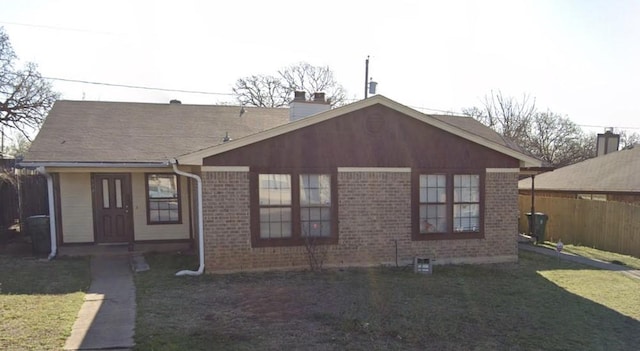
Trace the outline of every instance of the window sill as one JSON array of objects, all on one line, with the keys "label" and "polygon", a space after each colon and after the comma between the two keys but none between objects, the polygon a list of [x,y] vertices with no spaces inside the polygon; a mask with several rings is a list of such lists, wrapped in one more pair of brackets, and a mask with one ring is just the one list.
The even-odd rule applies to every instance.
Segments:
[{"label": "window sill", "polygon": [[147,225],[178,225],[183,223],[180,221],[169,221],[167,222],[147,222]]}]

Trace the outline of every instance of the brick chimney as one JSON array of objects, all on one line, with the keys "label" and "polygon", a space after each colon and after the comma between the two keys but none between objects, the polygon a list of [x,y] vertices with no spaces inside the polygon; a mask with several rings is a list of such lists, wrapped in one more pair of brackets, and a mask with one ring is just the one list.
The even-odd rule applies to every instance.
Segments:
[{"label": "brick chimney", "polygon": [[315,92],[313,95],[313,100],[307,100],[305,91],[294,91],[294,99],[289,103],[290,115],[290,122],[298,120],[323,112],[330,110],[331,108],[330,102],[326,101],[324,92]]}]

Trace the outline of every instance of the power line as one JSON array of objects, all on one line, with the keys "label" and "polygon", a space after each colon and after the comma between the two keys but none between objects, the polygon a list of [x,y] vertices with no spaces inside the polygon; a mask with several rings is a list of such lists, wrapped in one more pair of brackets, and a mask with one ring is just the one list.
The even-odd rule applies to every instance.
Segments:
[{"label": "power line", "polygon": [[[146,86],[141,86],[121,84],[89,81],[72,79],[53,77],[41,77],[50,80],[68,82],[74,83],[98,85],[105,86],[148,90],[172,92],[178,92],[208,95],[231,96],[235,95],[231,93],[220,93],[203,91],[187,90],[163,88],[159,88]],[[450,115],[462,115],[462,113],[454,111],[436,109],[424,107],[407,106],[417,110],[430,111],[444,113]],[[359,101],[359,99],[345,99],[345,101],[352,102]]]},{"label": "power line", "polygon": [[447,114],[448,115],[463,116],[465,115],[461,112],[446,110],[435,109],[426,107],[408,106],[410,107],[417,110],[431,111],[436,112]]},{"label": "power line", "polygon": [[[104,86],[116,87],[134,89],[151,90],[155,91],[176,92],[207,95],[228,96],[235,96],[231,93],[222,93],[203,91],[192,90],[174,89],[132,85],[109,83],[81,80],[53,77],[41,77],[50,80],[84,84],[88,84]],[[460,116],[465,114],[457,111],[444,110],[425,107],[411,106],[407,106],[417,110],[438,112],[450,115],[455,115]],[[592,128],[608,128],[612,127],[617,129],[626,130],[640,130],[640,127],[609,126],[595,125],[588,125],[578,124],[579,127]],[[346,99],[346,101],[354,102],[359,100],[357,99]]]},{"label": "power line", "polygon": [[614,126],[608,125],[610,126],[596,125],[581,125],[581,124],[577,126],[589,128],[605,128],[624,129],[629,129],[640,130],[640,127],[630,127],[618,126]]},{"label": "power line", "polygon": [[125,88],[135,89],[152,90],[156,91],[177,92],[209,95],[213,95],[234,96],[230,93],[221,93],[202,91],[177,89],[161,88],[145,86],[141,86],[121,84],[98,82],[81,80],[71,79],[52,77],[42,77],[42,78],[50,80],[68,82],[84,84],[88,84],[105,86]]}]

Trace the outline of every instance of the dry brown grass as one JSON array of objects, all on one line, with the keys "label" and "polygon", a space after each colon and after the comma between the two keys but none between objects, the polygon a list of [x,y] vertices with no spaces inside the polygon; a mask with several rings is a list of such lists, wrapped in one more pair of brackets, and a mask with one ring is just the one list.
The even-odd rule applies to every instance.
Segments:
[{"label": "dry brown grass", "polygon": [[[416,275],[407,270],[390,268],[329,270],[320,273],[304,272],[277,272],[195,277],[173,277],[174,272],[195,262],[181,256],[148,256],[151,271],[136,275],[138,310],[136,341],[138,350],[389,350],[599,350],[603,349],[636,350],[640,340],[640,304],[640,296],[633,298],[626,294],[619,299],[613,292],[596,301],[592,291],[640,291],[640,281],[630,279],[616,272],[600,271],[530,253],[523,253],[519,264],[454,266],[437,267],[431,276]],[[581,283],[589,285],[588,292],[580,288]],[[603,277],[609,278],[601,284]]]}]

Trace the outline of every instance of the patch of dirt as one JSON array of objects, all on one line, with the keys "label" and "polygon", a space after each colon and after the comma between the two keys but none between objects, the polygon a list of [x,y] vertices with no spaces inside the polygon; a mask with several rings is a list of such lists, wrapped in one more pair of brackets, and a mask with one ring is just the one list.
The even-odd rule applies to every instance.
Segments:
[{"label": "patch of dirt", "polygon": [[309,311],[309,301],[300,300],[300,297],[309,295],[300,292],[300,289],[289,286],[259,287],[250,286],[244,286],[237,290],[239,302],[237,306],[243,311],[257,317],[274,321],[283,321],[300,318],[306,318]]}]

